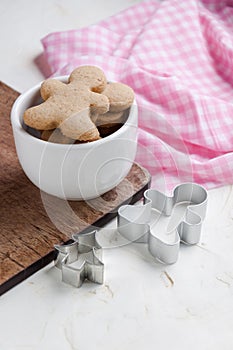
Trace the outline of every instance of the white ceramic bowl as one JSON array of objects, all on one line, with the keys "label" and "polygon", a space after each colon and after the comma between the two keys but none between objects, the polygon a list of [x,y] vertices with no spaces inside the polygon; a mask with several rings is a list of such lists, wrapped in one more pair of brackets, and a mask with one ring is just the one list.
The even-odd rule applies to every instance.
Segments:
[{"label": "white ceramic bowl", "polygon": [[[131,167],[135,157],[137,146],[137,134],[138,116],[136,103],[133,104],[130,110],[128,118],[124,125],[119,129],[110,135],[94,142],[79,144],[57,144],[44,141],[33,136],[23,129],[23,114],[26,109],[35,104],[39,97],[40,83],[18,97],[13,106],[11,114],[11,120],[16,148],[17,154],[21,165],[28,178],[39,188],[45,192],[63,199],[72,200],[85,200],[97,197],[115,187],[127,174]],[[68,77],[58,77],[59,80],[66,82]]]}]

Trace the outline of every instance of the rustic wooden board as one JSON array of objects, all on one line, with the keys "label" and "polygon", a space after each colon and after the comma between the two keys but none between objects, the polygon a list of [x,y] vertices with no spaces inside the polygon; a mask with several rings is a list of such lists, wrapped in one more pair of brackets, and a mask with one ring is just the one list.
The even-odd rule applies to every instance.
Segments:
[{"label": "rustic wooden board", "polygon": [[117,208],[124,203],[133,203],[140,199],[145,189],[149,187],[150,177],[147,171],[136,164],[133,165],[129,174],[116,188],[96,199],[86,202],[81,201],[69,202],[41,193],[27,178],[21,168],[17,158],[10,122],[10,112],[13,102],[19,94],[6,85],[0,82],[0,208],[0,295],[45,266],[55,258],[54,244],[67,243],[70,239],[73,232],[83,232],[90,229],[91,225],[95,227],[100,227],[117,215]]}]

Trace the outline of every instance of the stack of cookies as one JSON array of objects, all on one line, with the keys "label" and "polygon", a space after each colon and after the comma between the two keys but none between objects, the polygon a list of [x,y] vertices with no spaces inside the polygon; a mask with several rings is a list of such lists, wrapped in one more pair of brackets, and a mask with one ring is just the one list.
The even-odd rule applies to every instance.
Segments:
[{"label": "stack of cookies", "polygon": [[95,66],[80,66],[73,71],[70,75],[66,84],[56,79],[48,79],[42,83],[40,91],[43,102],[26,110],[23,117],[24,123],[30,130],[34,130],[40,133],[42,139],[46,141],[65,144],[89,142],[94,141],[107,136],[114,132],[122,126],[128,117],[129,109],[134,100],[134,91],[128,86],[121,83],[108,83],[103,71]]}]

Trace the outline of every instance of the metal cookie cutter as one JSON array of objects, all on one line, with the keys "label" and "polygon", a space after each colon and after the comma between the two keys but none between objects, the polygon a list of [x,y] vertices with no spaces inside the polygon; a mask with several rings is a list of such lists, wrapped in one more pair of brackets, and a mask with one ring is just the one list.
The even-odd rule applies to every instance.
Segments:
[{"label": "metal cookie cutter", "polygon": [[[80,287],[86,278],[92,282],[102,284],[104,280],[104,265],[100,259],[102,258],[102,250],[100,246],[96,240],[96,231],[92,231],[92,232],[84,234],[74,234],[71,238],[75,241],[66,245],[56,245],[54,246],[58,253],[57,257],[55,261],[55,266],[62,270],[62,281],[66,283],[76,287]],[[75,262],[79,263],[79,266],[72,266],[71,264]]]},{"label": "metal cookie cutter", "polygon": [[[185,183],[174,188],[173,195],[174,196],[170,197],[154,189],[149,189],[144,192],[144,204],[135,206],[131,205],[125,205],[119,208],[118,213],[118,230],[122,236],[131,242],[148,243],[148,249],[155,258],[163,263],[170,264],[177,262],[179,251],[180,241],[190,245],[197,244],[200,238],[202,222],[205,217],[207,204],[207,191],[200,185],[193,183]],[[173,242],[166,240],[166,236],[161,238],[158,232],[152,232],[150,223],[152,211],[154,209],[164,216],[171,216],[175,206],[186,202],[187,206],[184,217],[177,225],[173,231]]]}]

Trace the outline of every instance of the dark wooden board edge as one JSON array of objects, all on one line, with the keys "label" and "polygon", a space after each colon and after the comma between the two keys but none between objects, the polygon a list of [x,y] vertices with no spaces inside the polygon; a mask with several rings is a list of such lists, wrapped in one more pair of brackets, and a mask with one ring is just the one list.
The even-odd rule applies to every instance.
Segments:
[{"label": "dark wooden board edge", "polygon": [[[15,275],[5,282],[0,286],[0,296],[1,296],[8,291],[41,269],[46,266],[53,261],[56,257],[56,252],[57,251],[53,250],[34,263],[29,266],[24,270]],[[140,200],[143,196],[144,192],[150,187],[151,179],[149,175],[149,181],[130,198],[127,199],[118,206],[119,207],[114,208],[114,212],[110,212],[105,215],[101,218],[95,222],[89,227],[80,232],[80,234],[84,233],[90,230],[92,226],[98,227],[100,228],[108,223],[117,216],[117,212],[120,206],[127,204],[133,204]],[[67,244],[71,242],[71,239],[64,243]]]}]

